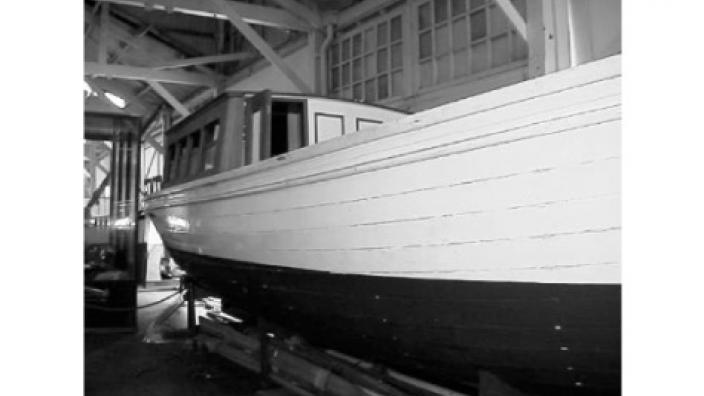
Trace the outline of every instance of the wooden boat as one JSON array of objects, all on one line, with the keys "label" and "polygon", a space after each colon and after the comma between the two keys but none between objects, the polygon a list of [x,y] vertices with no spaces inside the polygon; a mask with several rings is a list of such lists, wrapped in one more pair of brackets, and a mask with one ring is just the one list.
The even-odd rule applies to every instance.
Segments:
[{"label": "wooden boat", "polygon": [[296,95],[234,93],[224,95],[176,125],[167,135],[166,186],[146,201],[146,209],[175,260],[196,278],[273,321],[286,324],[320,346],[329,347],[463,390],[473,385],[477,369],[489,370],[520,388],[548,394],[619,394],[620,378],[620,55],[410,115],[389,109],[338,100]]}]

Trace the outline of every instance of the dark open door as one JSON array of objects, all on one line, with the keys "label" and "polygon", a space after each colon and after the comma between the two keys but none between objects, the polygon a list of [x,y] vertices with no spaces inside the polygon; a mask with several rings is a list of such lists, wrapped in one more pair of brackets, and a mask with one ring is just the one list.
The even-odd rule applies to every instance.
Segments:
[{"label": "dark open door", "polygon": [[261,159],[266,159],[271,150],[271,91],[265,90],[254,95],[246,100],[246,114],[245,157],[245,164],[249,164],[257,162]]}]

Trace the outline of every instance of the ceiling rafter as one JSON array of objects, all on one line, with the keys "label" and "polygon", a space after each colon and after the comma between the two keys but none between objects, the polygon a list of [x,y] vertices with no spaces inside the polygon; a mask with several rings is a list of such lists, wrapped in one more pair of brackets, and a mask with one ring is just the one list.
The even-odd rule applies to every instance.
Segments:
[{"label": "ceiling rafter", "polygon": [[155,69],[164,69],[179,68],[198,65],[216,63],[229,62],[250,59],[257,56],[257,54],[250,52],[236,52],[234,53],[222,54],[207,56],[178,59],[154,64],[150,66]]},{"label": "ceiling rafter", "polygon": [[98,50],[97,61],[103,64],[107,63],[107,46],[109,25],[110,21],[109,8],[110,4],[104,4],[100,10],[100,30],[99,35]]},{"label": "ceiling rafter", "polygon": [[184,105],[169,91],[161,84],[155,81],[148,81],[148,83],[152,88],[156,92],[170,105],[179,113],[184,117],[190,115],[190,110]]},{"label": "ceiling rafter", "polygon": [[141,67],[113,64],[100,64],[96,62],[85,62],[84,69],[84,74],[89,76],[96,77],[121,78],[121,79],[145,81],[154,81],[187,85],[206,86],[217,86],[218,81],[213,77],[197,73],[178,70],[156,70],[146,67]]},{"label": "ceiling rafter", "polygon": [[323,21],[320,13],[316,10],[310,8],[295,0],[271,0],[275,3],[284,9],[301,18],[305,20],[312,26],[317,29],[322,28],[323,26]]},{"label": "ceiling rafter", "polygon": [[[236,9],[237,13],[248,23],[290,30],[305,31],[309,31],[313,29],[310,23],[294,15],[289,11],[278,8],[246,3],[237,1],[228,1],[229,4]],[[99,1],[131,6],[141,7],[155,10],[177,12],[197,16],[224,19],[229,19],[209,0],[99,0]]]},{"label": "ceiling rafter", "polygon": [[236,7],[233,7],[233,3],[225,0],[213,0],[213,3],[217,5],[222,13],[226,15],[229,20],[250,43],[302,93],[311,93],[312,91],[308,86],[284,60],[272,48],[245,20],[237,11]]},{"label": "ceiling rafter", "polygon": [[516,8],[514,3],[509,0],[495,0],[496,4],[501,8],[507,17],[515,27],[517,31],[523,39],[527,41],[527,25],[525,20],[520,14]]}]

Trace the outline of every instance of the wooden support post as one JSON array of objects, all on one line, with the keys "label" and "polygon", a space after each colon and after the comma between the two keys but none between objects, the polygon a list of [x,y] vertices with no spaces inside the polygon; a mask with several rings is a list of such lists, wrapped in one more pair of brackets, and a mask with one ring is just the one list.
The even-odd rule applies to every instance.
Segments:
[{"label": "wooden support post", "polygon": [[184,284],[187,291],[187,321],[188,331],[195,335],[196,329],[196,320],[195,303],[196,297],[195,288],[195,284],[190,277],[186,276],[184,279]]},{"label": "wooden support post", "polygon": [[103,64],[107,64],[107,42],[109,35],[108,28],[109,30],[109,4],[103,4],[101,8],[100,23],[100,33],[99,38],[97,59],[98,63]]}]

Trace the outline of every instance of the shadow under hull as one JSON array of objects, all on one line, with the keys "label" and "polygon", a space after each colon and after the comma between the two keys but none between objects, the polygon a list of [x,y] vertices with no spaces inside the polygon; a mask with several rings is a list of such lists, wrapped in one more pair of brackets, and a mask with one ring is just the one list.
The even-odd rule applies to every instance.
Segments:
[{"label": "shadow under hull", "polygon": [[542,395],[620,395],[621,355],[621,285],[532,283],[426,279],[340,274],[242,262],[198,255],[170,248],[173,258],[200,283],[231,301],[233,305],[299,333],[315,346],[333,349],[462,391],[476,387],[479,370],[487,370],[525,391]]}]

